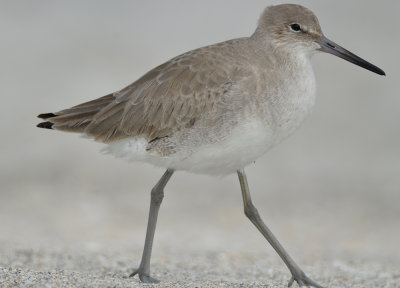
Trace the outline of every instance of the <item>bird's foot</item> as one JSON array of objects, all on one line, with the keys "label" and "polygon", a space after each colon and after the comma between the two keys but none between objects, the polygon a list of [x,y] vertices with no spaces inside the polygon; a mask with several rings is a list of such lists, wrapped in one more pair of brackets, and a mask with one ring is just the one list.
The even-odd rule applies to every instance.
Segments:
[{"label": "bird's foot", "polygon": [[300,270],[293,273],[292,272],[292,277],[289,282],[287,287],[291,287],[295,280],[298,283],[299,287],[304,287],[304,286],[308,287],[323,288],[323,287],[311,279],[307,276],[306,276],[304,272]]},{"label": "bird's foot", "polygon": [[157,279],[152,277],[151,276],[147,274],[149,273],[144,273],[141,268],[139,268],[134,271],[134,272],[129,275],[129,277],[134,277],[137,273],[141,282],[146,283],[155,284],[161,282]]}]

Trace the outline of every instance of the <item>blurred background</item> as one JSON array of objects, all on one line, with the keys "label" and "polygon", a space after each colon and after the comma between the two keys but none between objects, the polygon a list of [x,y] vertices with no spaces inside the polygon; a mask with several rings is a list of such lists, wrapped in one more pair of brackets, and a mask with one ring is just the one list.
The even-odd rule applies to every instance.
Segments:
[{"label": "blurred background", "polygon": [[[57,111],[102,96],[126,86],[152,68],[177,55],[197,47],[252,34],[260,14],[266,6],[283,2],[262,0],[146,1],[27,1],[1,0],[0,5],[0,89],[1,93],[0,190],[0,252],[4,260],[0,266],[14,265],[11,254],[19,249],[37,251],[54,250],[99,252],[109,250],[134,255],[131,262],[138,263],[144,239],[151,189],[164,171],[142,163],[128,163],[100,153],[102,144],[70,134],[36,128],[38,113]],[[341,259],[372,259],[381,263],[395,263],[399,268],[400,218],[400,141],[399,52],[400,2],[395,0],[375,1],[292,1],[310,8],[315,12],[327,37],[385,70],[387,77],[382,77],[330,55],[316,55],[313,60],[318,84],[317,104],[312,115],[294,135],[246,169],[254,201],[266,223],[295,258],[302,263],[321,258],[331,262]],[[224,251],[228,253],[252,253],[261,259],[267,257],[279,258],[243,214],[240,188],[236,175],[216,178],[179,172],[174,175],[166,189],[155,238],[154,257],[169,257],[167,250],[175,250],[177,255],[196,252]]]}]

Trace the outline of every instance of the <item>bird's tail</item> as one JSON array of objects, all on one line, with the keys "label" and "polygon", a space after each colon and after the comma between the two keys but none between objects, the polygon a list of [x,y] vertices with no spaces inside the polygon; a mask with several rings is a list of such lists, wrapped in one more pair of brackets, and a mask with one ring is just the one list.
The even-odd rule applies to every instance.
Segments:
[{"label": "bird's tail", "polygon": [[58,112],[54,113],[46,113],[38,115],[38,117],[47,121],[41,122],[36,126],[40,128],[53,129],[65,131],[81,133],[84,132],[85,128],[90,124],[94,117],[99,111],[112,102],[115,98],[113,94],[109,94],[100,98],[87,102],[81,104],[68,109],[62,110]]}]

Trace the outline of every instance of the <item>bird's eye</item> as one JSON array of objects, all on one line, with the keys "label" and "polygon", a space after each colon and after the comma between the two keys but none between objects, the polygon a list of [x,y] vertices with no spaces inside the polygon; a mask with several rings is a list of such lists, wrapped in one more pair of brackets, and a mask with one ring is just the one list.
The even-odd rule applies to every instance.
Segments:
[{"label": "bird's eye", "polygon": [[297,32],[301,31],[301,28],[299,24],[291,24],[290,27],[292,31]]}]

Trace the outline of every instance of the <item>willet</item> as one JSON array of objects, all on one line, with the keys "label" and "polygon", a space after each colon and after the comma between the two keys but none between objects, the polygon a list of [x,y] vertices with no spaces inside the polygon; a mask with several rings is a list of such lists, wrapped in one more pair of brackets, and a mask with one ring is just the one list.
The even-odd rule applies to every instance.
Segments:
[{"label": "willet", "polygon": [[151,191],[151,199],[146,238],[140,266],[130,276],[138,275],[142,282],[159,282],[150,276],[150,260],[159,207],[164,196],[164,189],[175,170],[183,170],[210,175],[237,173],[242,191],[245,214],[274,248],[292,273],[289,286],[295,281],[301,286],[322,287],[307,276],[294,261],[263,222],[251,200],[244,167],[255,160],[293,132],[310,112],[314,104],[316,91],[315,79],[310,59],[315,52],[321,51],[333,54],[378,74],[385,75],[383,71],[327,39],[322,32],[316,16],[308,9],[299,5],[288,4],[267,7],[260,17],[256,31],[250,37],[236,39],[197,49],[178,56],[155,68],[126,88],[97,99],[58,112],[38,115],[47,121],[40,123],[37,127],[82,133],[98,141],[106,143],[108,151],[116,156],[151,163],[168,169]]}]

